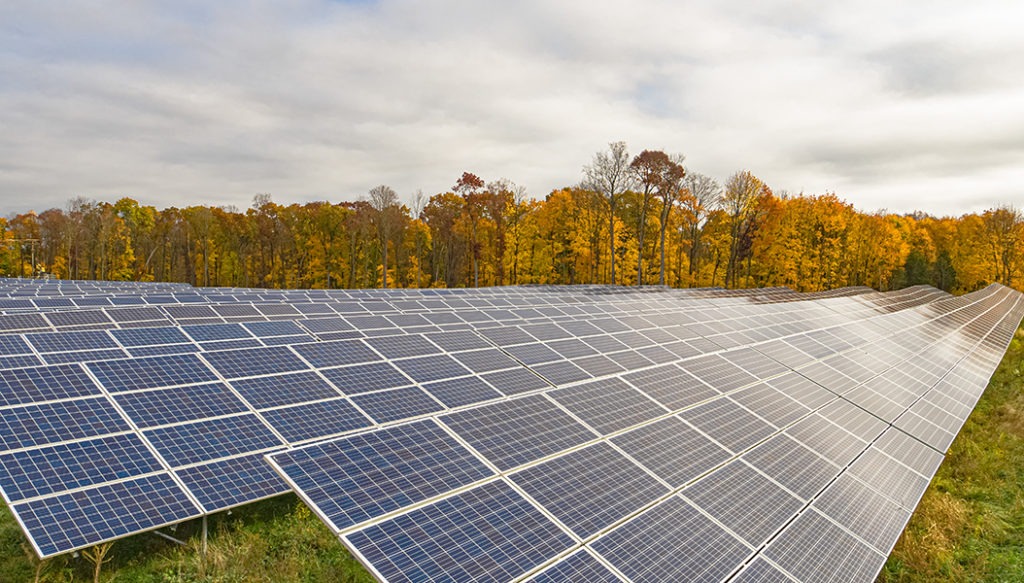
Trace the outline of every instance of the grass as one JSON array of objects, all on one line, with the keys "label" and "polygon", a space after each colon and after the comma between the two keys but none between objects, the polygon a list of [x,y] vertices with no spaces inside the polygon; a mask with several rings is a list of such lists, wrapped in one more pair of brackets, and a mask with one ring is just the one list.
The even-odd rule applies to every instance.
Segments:
[{"label": "grass", "polygon": [[[977,407],[961,431],[879,577],[882,583],[940,582],[1024,582],[1024,392],[1024,329],[1018,329],[1009,349]],[[171,534],[189,543],[183,548],[149,533],[135,536],[115,542],[102,569],[101,581],[125,583],[287,583],[333,581],[345,583],[372,582],[372,578],[318,519],[293,495],[286,495],[209,517],[209,547],[205,562],[200,556],[199,520],[182,524]],[[39,566],[40,582],[92,582],[94,566],[81,554],[77,557],[66,555],[39,564],[8,509],[0,509],[0,583],[33,582]]]},{"label": "grass", "polygon": [[881,583],[938,582],[1024,582],[1024,391],[1024,328],[1019,328],[1004,359],[996,371],[985,393],[955,441],[878,578]]},{"label": "grass", "polygon": [[[178,546],[152,534],[137,535],[115,542],[109,554],[109,562],[103,565],[100,580],[106,582],[133,583],[276,583],[311,582],[368,583],[375,580],[345,549],[339,540],[292,494],[237,508],[230,514],[223,512],[209,518],[208,553],[204,562],[200,550],[201,521],[193,521],[179,525],[171,535],[188,542],[186,546]],[[5,508],[0,516],[0,583],[33,582],[39,563],[9,511]],[[80,553],[78,557],[63,555],[42,563],[41,582],[92,582],[94,566]]]}]

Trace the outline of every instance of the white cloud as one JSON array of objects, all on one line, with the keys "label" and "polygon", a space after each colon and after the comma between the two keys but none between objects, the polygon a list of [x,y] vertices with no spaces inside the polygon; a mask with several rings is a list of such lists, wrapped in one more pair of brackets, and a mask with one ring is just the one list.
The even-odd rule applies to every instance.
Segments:
[{"label": "white cloud", "polygon": [[609,141],[625,139],[633,149],[656,148],[685,153],[690,167],[722,179],[739,168],[751,169],[777,190],[836,193],[862,208],[955,214],[1018,201],[1024,129],[1024,88],[1014,56],[1024,53],[1019,9],[1005,1],[820,3],[797,0],[766,2],[475,2],[441,1],[325,2],[308,0],[292,3],[113,3],[85,10],[61,3],[28,3],[0,11],[0,213],[59,206],[77,194],[107,200],[126,195],[157,206],[196,204],[248,204],[256,192],[271,192],[278,202],[355,199],[376,184],[387,183],[403,194],[446,190],[465,169],[489,179],[506,177],[527,186],[535,197],[578,181],[581,166]]}]

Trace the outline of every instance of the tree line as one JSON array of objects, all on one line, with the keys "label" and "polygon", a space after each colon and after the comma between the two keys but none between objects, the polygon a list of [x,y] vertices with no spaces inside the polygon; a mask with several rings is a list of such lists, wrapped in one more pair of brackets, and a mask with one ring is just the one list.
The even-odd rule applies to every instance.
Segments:
[{"label": "tree line", "polygon": [[1010,205],[958,217],[935,217],[924,214],[863,213],[832,193],[816,195],[777,193],[746,169],[733,174],[723,183],[686,167],[683,155],[648,149],[632,156],[624,142],[614,142],[583,166],[579,184],[555,190],[542,199],[530,198],[523,187],[503,178],[489,182],[468,171],[459,176],[450,190],[428,196],[419,191],[405,204],[388,185],[376,186],[355,202],[278,205],[268,194],[258,194],[248,209],[208,206],[156,209],[126,197],[112,203],[75,198],[65,207],[0,218],[0,276],[47,275],[56,278],[185,282],[193,285],[283,288],[337,288],[609,283],[625,285],[660,284],[678,287],[722,286],[726,287],[785,286],[804,292],[858,284],[884,290],[926,283],[951,292],[973,291],[995,281],[1020,288],[1024,279],[1024,216]]}]

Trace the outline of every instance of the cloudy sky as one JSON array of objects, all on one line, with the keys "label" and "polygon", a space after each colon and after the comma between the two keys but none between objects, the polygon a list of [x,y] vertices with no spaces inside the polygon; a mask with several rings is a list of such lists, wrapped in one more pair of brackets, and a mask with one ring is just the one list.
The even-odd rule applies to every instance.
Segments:
[{"label": "cloudy sky", "polygon": [[449,189],[464,169],[488,179],[509,178],[537,197],[579,181],[581,167],[610,141],[625,140],[634,153],[646,148],[684,153],[689,168],[723,180],[734,171],[748,168],[777,191],[838,194],[860,208],[957,214],[1009,203],[1024,206],[1024,17],[1018,1],[703,1],[699,2],[574,0],[505,2],[438,0],[247,2],[64,2],[0,0],[0,215],[64,205],[73,195],[112,201],[124,195],[155,206],[199,204],[249,206],[255,193],[271,193],[277,203],[357,199],[378,183],[390,184],[406,199],[419,188],[428,195]]}]

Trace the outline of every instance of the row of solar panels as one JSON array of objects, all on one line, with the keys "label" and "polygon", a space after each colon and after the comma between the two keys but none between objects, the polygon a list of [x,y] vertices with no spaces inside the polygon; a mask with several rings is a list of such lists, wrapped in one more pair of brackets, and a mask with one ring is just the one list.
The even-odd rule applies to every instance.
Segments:
[{"label": "row of solar panels", "polygon": [[1020,295],[1004,288],[926,308],[935,319],[856,340],[846,335],[847,348],[837,353],[824,344],[816,356],[787,342],[765,344],[775,358],[744,357],[742,366],[730,365],[732,351],[721,352],[721,362],[706,368],[707,357],[628,374],[618,379],[592,381],[267,456],[291,485],[380,579],[391,581],[436,580],[508,581],[534,573],[537,581],[723,581],[870,581],[875,577],[935,471],[949,442],[974,406],[1024,312]]},{"label": "row of solar panels", "polygon": [[[238,457],[282,445],[288,436],[302,441],[371,425],[363,411],[377,424],[460,405],[466,399],[496,398],[546,384],[509,359],[488,375],[496,360],[486,334],[500,339],[500,331],[481,330],[480,335],[449,333],[212,352],[202,358],[188,354],[13,370],[4,375],[3,431],[9,456],[2,458],[11,478],[0,481],[27,529],[42,529],[47,533],[36,538],[60,539],[42,544],[44,555],[96,542],[96,536],[116,536],[144,526],[145,522],[122,523],[138,508],[124,508],[117,524],[102,523],[110,530],[97,529],[95,521],[70,527],[70,515],[43,517],[55,507],[67,512],[68,500],[56,494],[72,490],[87,507],[128,495],[123,484],[79,490],[106,481],[170,467],[208,512],[284,490],[256,457]],[[648,366],[653,362],[580,316],[544,329],[532,328],[541,337],[601,340],[605,343],[588,349],[586,342],[563,347],[561,355],[548,347],[542,355],[518,353],[536,366],[554,382],[591,377],[582,367],[610,348],[627,366]],[[696,334],[679,330],[692,341],[689,343],[671,335],[659,337],[664,344],[685,355],[701,354],[694,341],[700,339]],[[166,511],[185,512],[183,499],[165,500],[173,488],[167,483],[152,493],[171,506]],[[543,347],[536,336],[517,329],[521,350],[536,352]],[[470,350],[459,364],[451,356],[432,354],[444,345],[448,351],[485,348],[484,354]],[[102,460],[139,460],[136,466],[103,468]],[[629,331],[621,320],[607,318],[596,320],[613,330]],[[60,466],[83,468],[83,473],[63,472],[44,460],[57,460]],[[316,366],[319,374],[283,374]],[[663,349],[657,359],[678,359],[679,355]],[[231,481],[241,474],[249,480],[244,489]],[[224,417],[247,405],[254,413]],[[467,379],[467,365],[484,373]],[[655,325],[642,318],[636,325],[653,330]],[[629,340],[653,346],[654,340],[633,337]],[[720,348],[712,343],[696,344],[710,351]],[[151,476],[139,480],[141,486],[159,478]],[[373,363],[384,358],[394,361],[382,366]]]},{"label": "row of solar panels", "polygon": [[[918,290],[883,297],[904,299],[885,303],[848,297],[832,305],[767,306],[729,305],[729,313],[700,301],[693,312],[677,313],[687,302],[673,298],[641,308],[649,317],[636,319],[623,307],[586,314],[542,315],[525,329],[513,325],[517,319],[488,319],[487,326],[503,326],[493,330],[462,320],[459,330],[439,327],[426,335],[409,334],[397,340],[359,333],[361,339],[286,349],[276,348],[180,355],[200,361],[216,379],[173,378],[163,370],[168,361],[142,358],[124,360],[125,366],[97,373],[98,363],[85,365],[85,374],[129,428],[111,432],[109,439],[137,436],[152,457],[110,479],[108,475],[83,479],[88,484],[65,490],[66,495],[28,497],[19,516],[30,531],[69,527],[69,536],[48,543],[46,554],[68,550],[71,543],[114,537],[155,525],[137,520],[123,501],[134,494],[151,514],[145,518],[169,522],[195,515],[196,507],[185,502],[226,495],[239,503],[284,490],[280,485],[260,491],[259,484],[275,482],[258,454],[281,446],[351,430],[398,419],[444,411],[487,399],[505,400],[515,392],[543,390],[550,385],[621,374],[627,370],[653,370],[658,362],[674,362],[702,353],[851,321],[851,317],[892,312],[886,332],[922,323],[935,315],[894,307],[936,297]],[[808,358],[842,340],[831,331],[792,338]],[[190,410],[196,403],[221,403],[202,391],[182,397],[182,389],[196,390],[217,384],[220,396],[232,404],[227,410]],[[97,461],[82,452],[46,452],[61,461],[84,459],[90,470]],[[209,470],[189,484],[184,500],[175,491],[193,470]],[[44,399],[39,405],[62,405],[90,399],[80,395],[66,400]],[[198,415],[204,422],[167,421],[184,409],[189,420]],[[865,338],[872,326],[860,321],[855,338]],[[61,448],[92,441],[85,437],[58,443]],[[11,451],[22,456],[45,449],[32,446]],[[273,423],[274,406],[290,420]],[[513,360],[492,371],[485,368],[512,356]],[[205,511],[217,510],[223,502],[207,501]],[[169,327],[199,346],[190,332]],[[36,459],[30,463],[46,475],[46,466]],[[248,406],[249,413],[237,414],[238,403]],[[77,516],[80,511],[89,519],[83,528]],[[274,400],[298,398],[299,406]],[[216,460],[204,467],[193,459]],[[122,513],[114,521],[105,509]],[[370,362],[359,361],[368,353],[376,356]],[[668,324],[676,334],[660,334]],[[54,505],[66,514],[51,516]],[[6,408],[26,412],[24,404]],[[134,470],[141,478],[125,481]],[[165,418],[164,409],[179,411]],[[955,306],[960,299],[940,302]],[[134,398],[142,404],[124,405]],[[152,499],[161,500],[153,512]],[[764,325],[751,327],[760,317]],[[814,315],[801,321],[802,312]],[[122,453],[118,459],[135,459]]]},{"label": "row of solar panels", "polygon": [[[510,323],[547,321],[556,318],[602,314],[606,315],[621,314],[621,309],[612,304],[548,305],[515,309],[437,310],[428,313],[408,312],[388,312],[376,315],[327,316],[291,311],[276,320],[254,320],[261,317],[261,312],[243,313],[234,306],[234,323],[183,323],[198,321],[191,318],[178,321],[181,328],[153,327],[157,322],[147,322],[148,327],[106,328],[99,330],[76,330],[60,332],[33,332],[0,340],[0,369],[93,360],[254,347],[392,334],[503,326]],[[757,306],[733,309],[728,317],[719,310],[694,306],[681,323],[689,323],[692,334],[710,336],[755,328],[757,323],[747,321],[766,310]],[[653,310],[675,309],[663,302],[628,303],[629,313],[642,313]],[[927,301],[928,295],[909,292],[904,294],[902,306]],[[280,314],[282,305],[273,305]],[[869,312],[879,307],[865,307]]]}]

